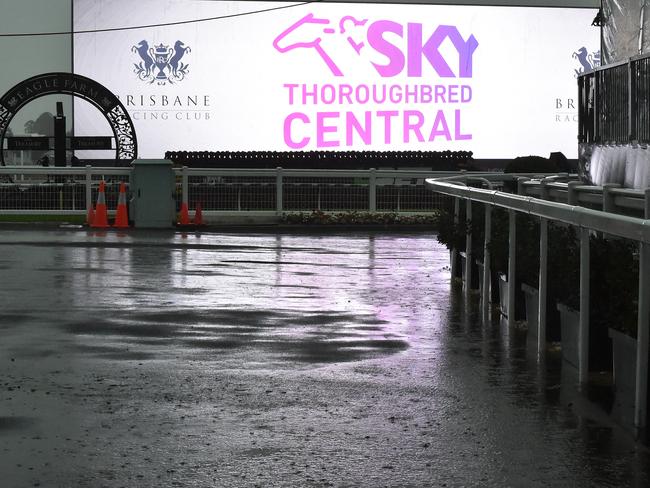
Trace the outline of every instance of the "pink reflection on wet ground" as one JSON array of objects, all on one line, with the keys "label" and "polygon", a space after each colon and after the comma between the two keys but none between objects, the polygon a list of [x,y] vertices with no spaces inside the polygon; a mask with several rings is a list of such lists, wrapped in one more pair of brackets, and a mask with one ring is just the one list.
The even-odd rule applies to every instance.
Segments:
[{"label": "pink reflection on wet ground", "polygon": [[570,393],[571,382],[552,358],[541,366],[530,355],[522,331],[506,329],[499,321],[481,324],[475,297],[468,302],[449,285],[448,254],[429,233],[283,234],[186,234],[138,232],[98,234],[68,231],[8,231],[0,235],[1,309],[0,470],[10,486],[309,486],[567,486],[648,486],[649,454],[596,408],[579,402]]}]

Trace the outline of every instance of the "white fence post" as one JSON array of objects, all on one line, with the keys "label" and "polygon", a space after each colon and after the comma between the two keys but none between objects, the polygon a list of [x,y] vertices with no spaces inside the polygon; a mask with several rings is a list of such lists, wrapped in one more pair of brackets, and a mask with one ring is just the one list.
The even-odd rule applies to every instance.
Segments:
[{"label": "white fence post", "polygon": [[375,212],[376,210],[376,168],[370,168],[369,173],[369,212]]},{"label": "white fence post", "polygon": [[283,211],[283,171],[281,167],[277,167],[276,170],[276,211],[277,215],[281,215]]},{"label": "white fence post", "polygon": [[93,204],[92,201],[92,171],[91,173],[92,167],[89,165],[85,165],[85,180],[86,202],[86,212],[88,213]]},{"label": "white fence post", "polygon": [[183,166],[181,170],[182,192],[182,203],[188,204],[189,191],[188,190],[188,177],[187,170],[188,170],[187,166]]}]

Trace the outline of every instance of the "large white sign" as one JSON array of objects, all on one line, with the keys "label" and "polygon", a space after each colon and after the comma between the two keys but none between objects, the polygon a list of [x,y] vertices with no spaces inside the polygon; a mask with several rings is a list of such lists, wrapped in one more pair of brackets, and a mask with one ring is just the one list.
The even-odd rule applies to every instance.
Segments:
[{"label": "large white sign", "polygon": [[[95,79],[118,95],[135,123],[141,157],[161,157],[166,150],[471,150],[476,158],[504,158],[561,151],[569,157],[577,157],[577,74],[598,62],[599,29],[589,26],[596,12],[592,9],[362,4],[299,4],[268,2],[74,0],[75,32],[169,23],[165,26],[75,34],[74,44],[74,71]],[[74,124],[78,134],[99,135],[109,130],[88,105],[77,104]]]}]

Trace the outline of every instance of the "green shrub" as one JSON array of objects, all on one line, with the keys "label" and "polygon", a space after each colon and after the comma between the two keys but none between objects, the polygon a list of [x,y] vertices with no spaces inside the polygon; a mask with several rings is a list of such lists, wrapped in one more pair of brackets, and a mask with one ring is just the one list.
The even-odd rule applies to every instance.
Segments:
[{"label": "green shrub", "polygon": [[348,212],[328,213],[317,210],[310,212],[302,212],[284,213],[280,222],[284,224],[307,225],[383,225],[387,226],[394,225],[417,225],[437,227],[439,219],[439,213],[405,215],[389,212],[360,212],[354,211]]}]

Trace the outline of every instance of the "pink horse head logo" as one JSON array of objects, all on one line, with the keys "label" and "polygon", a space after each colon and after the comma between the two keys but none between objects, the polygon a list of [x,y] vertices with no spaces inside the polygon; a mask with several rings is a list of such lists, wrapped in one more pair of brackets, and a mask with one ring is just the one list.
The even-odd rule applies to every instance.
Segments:
[{"label": "pink horse head logo", "polygon": [[295,49],[302,48],[314,49],[335,76],[343,76],[343,73],[322,45],[323,35],[343,35],[348,34],[347,41],[359,56],[364,45],[364,41],[356,42],[349,30],[361,27],[367,23],[367,19],[358,20],[351,16],[345,16],[339,22],[338,31],[330,25],[330,19],[316,18],[311,12],[290,26],[274,40],[273,45],[281,54]]}]

